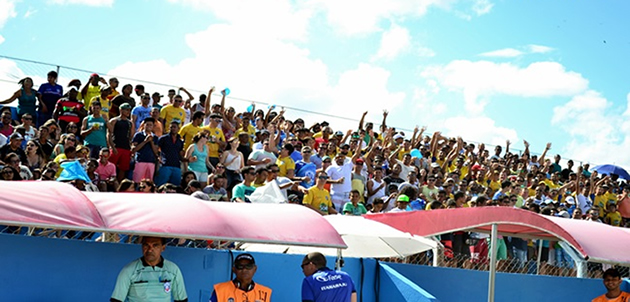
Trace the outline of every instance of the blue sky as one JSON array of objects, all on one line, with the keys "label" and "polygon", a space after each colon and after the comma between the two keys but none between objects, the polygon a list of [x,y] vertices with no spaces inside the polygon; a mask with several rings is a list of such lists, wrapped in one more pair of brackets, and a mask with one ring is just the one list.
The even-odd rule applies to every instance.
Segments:
[{"label": "blue sky", "polygon": [[[368,119],[379,123],[383,109],[391,111],[388,124],[404,129],[426,125],[429,132],[440,131],[447,136],[462,136],[465,140],[493,145],[511,140],[515,149],[523,149],[523,138],[531,143],[532,151],[540,152],[548,141],[553,143],[551,152],[581,161],[630,165],[629,112],[630,39],[625,33],[630,23],[622,14],[630,10],[630,2],[610,1],[605,4],[587,1],[558,2],[554,1],[430,0],[345,1],[331,0],[299,1],[277,0],[268,1],[240,0],[226,2],[193,0],[148,1],[82,0],[22,1],[0,0],[0,55],[58,64],[117,76],[187,87],[199,93],[212,86],[230,87],[233,97],[342,116],[347,119],[336,119],[288,109],[288,118],[306,117],[310,121],[326,119],[339,129],[353,127],[363,111],[369,110]],[[0,79],[13,81],[17,75],[44,76],[48,67],[0,60]],[[7,98],[17,86],[1,80],[0,87]],[[231,99],[230,104],[242,110],[248,103]],[[166,91],[165,87],[147,85],[150,90]],[[66,71],[65,76],[76,77],[77,73]]]}]

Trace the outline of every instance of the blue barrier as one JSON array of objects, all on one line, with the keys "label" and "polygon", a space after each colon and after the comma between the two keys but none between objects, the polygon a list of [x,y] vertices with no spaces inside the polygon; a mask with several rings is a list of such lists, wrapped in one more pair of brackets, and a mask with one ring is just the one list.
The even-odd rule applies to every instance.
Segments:
[{"label": "blue barrier", "polygon": [[[118,274],[124,265],[141,256],[141,247],[137,245],[93,242],[0,234],[0,269],[0,289],[2,293],[2,301],[108,301]],[[346,258],[343,270],[351,275],[360,294],[359,302],[431,301],[430,297],[444,302],[455,301],[487,301],[487,272],[392,263],[378,263],[372,259]],[[588,301],[606,291],[600,279],[583,279],[498,273],[496,287],[496,301]],[[237,252],[171,247],[167,247],[163,257],[178,264],[183,273],[190,301],[208,301],[213,284],[231,279],[231,257],[237,256]],[[273,288],[273,301],[299,301],[303,276],[300,266],[303,255],[253,253],[258,266],[255,281]],[[621,287],[627,291],[629,286],[627,279]],[[329,264],[334,266],[334,257],[328,257]]]}]

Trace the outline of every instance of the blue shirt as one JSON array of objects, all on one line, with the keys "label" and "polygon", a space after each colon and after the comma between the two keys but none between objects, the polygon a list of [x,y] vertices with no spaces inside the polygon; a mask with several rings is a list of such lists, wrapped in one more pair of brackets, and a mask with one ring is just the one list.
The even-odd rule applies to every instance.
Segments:
[{"label": "blue shirt", "polygon": [[136,123],[135,122],[136,131],[139,131],[140,125],[144,119],[150,117],[150,113],[152,108],[148,106],[146,108],[140,105],[141,106],[137,106],[132,109],[131,113],[133,116],[137,116]]},{"label": "blue shirt", "polygon": [[58,100],[63,96],[63,90],[62,86],[58,85],[59,84],[52,85],[48,83],[43,83],[45,84],[40,85],[38,92],[42,95],[42,101],[47,107],[48,111],[47,115],[52,115],[52,113]]},{"label": "blue shirt", "polygon": [[412,210],[424,210],[426,206],[426,201],[423,200],[419,198],[410,203],[409,206],[410,206]]},{"label": "blue shirt", "polygon": [[[136,151],[136,162],[143,162],[154,163],[156,160],[156,158],[150,143],[146,143],[142,148]],[[145,140],[146,136],[144,131],[135,134],[133,138],[132,142],[139,144]],[[158,143],[157,137],[153,133],[149,133],[152,137],[154,144]]]},{"label": "blue shirt", "polygon": [[356,292],[354,284],[350,276],[346,272],[340,271],[334,271],[326,267],[321,268],[312,275],[304,278],[302,285],[302,301],[325,302],[346,302],[350,301],[352,293]]},{"label": "blue shirt", "polygon": [[296,150],[294,150],[290,156],[294,161],[295,162],[299,161],[303,159],[301,154],[302,153]]},{"label": "blue shirt", "polygon": [[307,163],[302,160],[300,160],[295,163],[296,164],[295,171],[296,171],[295,175],[298,177],[303,177],[308,176],[310,179],[309,183],[304,181],[300,182],[300,185],[307,189],[311,187],[315,184],[315,176],[317,168],[315,164],[311,162]]},{"label": "blue shirt", "polygon": [[180,153],[183,149],[183,142],[179,134],[176,134],[174,140],[171,136],[169,132],[158,139],[158,146],[160,149],[160,155],[163,162],[163,166],[175,167],[180,168]]}]

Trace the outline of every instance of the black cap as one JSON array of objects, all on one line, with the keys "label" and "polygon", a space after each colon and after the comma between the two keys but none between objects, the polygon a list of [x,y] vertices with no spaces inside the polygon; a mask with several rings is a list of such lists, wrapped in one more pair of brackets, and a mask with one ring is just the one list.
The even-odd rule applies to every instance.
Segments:
[{"label": "black cap", "polygon": [[246,253],[238,255],[233,262],[236,263],[241,260],[247,260],[251,262],[252,264],[256,264],[255,263],[254,257],[251,254],[247,253]]},{"label": "black cap", "polygon": [[329,123],[325,121],[324,121],[320,123],[320,126],[325,127],[325,126],[329,126]]}]

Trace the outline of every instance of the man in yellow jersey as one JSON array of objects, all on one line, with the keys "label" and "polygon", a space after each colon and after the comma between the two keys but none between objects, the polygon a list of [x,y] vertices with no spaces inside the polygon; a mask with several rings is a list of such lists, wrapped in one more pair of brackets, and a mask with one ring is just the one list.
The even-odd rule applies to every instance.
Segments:
[{"label": "man in yellow jersey", "polygon": [[179,134],[184,141],[184,150],[187,150],[188,146],[192,143],[193,136],[197,134],[201,129],[201,125],[204,119],[204,113],[200,111],[196,111],[198,112],[193,113],[192,120],[191,122],[185,125],[180,129]]},{"label": "man in yellow jersey", "polygon": [[209,302],[222,302],[226,301],[235,302],[271,302],[272,289],[254,282],[253,277],[257,269],[254,258],[250,253],[239,254],[235,259],[232,270],[236,277],[232,280],[214,285],[214,290]]},{"label": "man in yellow jersey", "polygon": [[181,125],[184,121],[186,116],[185,111],[182,107],[183,101],[182,97],[180,95],[176,95],[173,100],[173,103],[163,107],[160,111],[160,115],[159,118],[163,125],[170,125],[173,120],[177,120]]},{"label": "man in yellow jersey", "polygon": [[208,155],[209,159],[213,166],[216,166],[219,162],[219,155],[220,151],[226,147],[226,140],[223,132],[218,125],[222,122],[222,117],[219,113],[214,113],[210,115],[210,124],[207,126],[201,128],[209,133],[208,146]]},{"label": "man in yellow jersey", "polygon": [[620,286],[622,282],[621,275],[618,270],[614,268],[610,268],[603,273],[603,282],[607,290],[607,293],[597,297],[591,301],[594,302],[626,302],[630,301],[630,293],[625,292],[621,291]]},{"label": "man in yellow jersey", "polygon": [[321,171],[316,174],[316,185],[308,189],[307,193],[304,198],[303,204],[312,209],[323,215],[332,214],[338,214],[338,212],[334,209],[332,205],[332,201],[329,193],[324,187],[329,177],[326,172]]},{"label": "man in yellow jersey", "polygon": [[88,81],[85,85],[80,91],[84,101],[86,108],[90,108],[90,103],[93,98],[100,95],[101,89],[99,82],[104,83],[102,84],[107,85],[104,79],[94,72],[90,77]]}]

